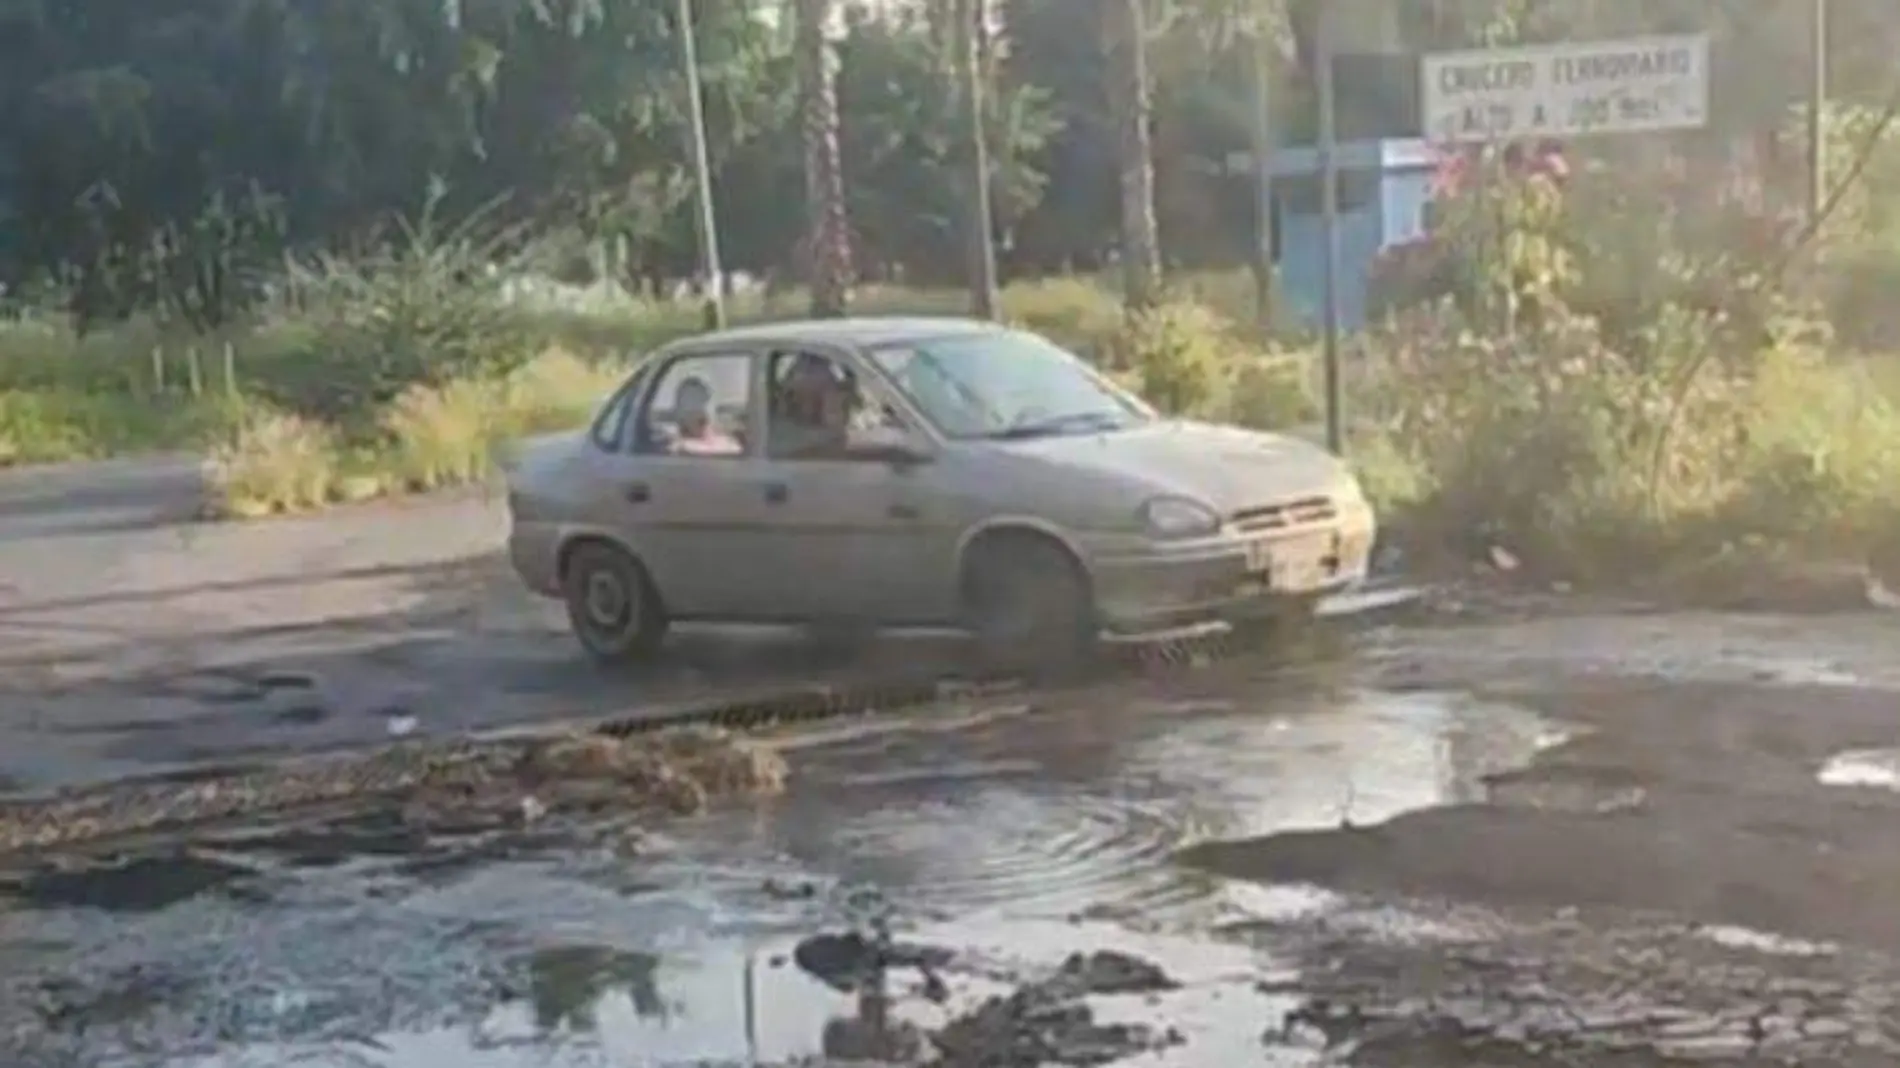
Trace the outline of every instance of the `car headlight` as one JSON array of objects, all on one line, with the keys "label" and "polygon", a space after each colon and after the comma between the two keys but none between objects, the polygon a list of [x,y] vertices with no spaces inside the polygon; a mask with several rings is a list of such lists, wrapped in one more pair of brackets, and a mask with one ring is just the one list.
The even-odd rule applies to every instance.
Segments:
[{"label": "car headlight", "polygon": [[1175,539],[1210,536],[1218,532],[1222,522],[1221,517],[1210,508],[1190,499],[1178,497],[1161,497],[1147,501],[1140,510],[1141,521],[1149,534],[1157,539]]}]

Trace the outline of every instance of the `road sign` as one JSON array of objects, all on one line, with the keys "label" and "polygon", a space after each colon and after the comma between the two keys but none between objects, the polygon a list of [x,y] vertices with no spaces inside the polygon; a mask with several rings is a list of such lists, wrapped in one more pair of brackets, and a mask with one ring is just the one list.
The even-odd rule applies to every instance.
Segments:
[{"label": "road sign", "polygon": [[1707,35],[1681,35],[1517,48],[1473,50],[1426,55],[1421,62],[1421,95],[1425,137],[1439,143],[1470,143],[1695,128],[1706,124],[1709,98],[1709,47]]}]

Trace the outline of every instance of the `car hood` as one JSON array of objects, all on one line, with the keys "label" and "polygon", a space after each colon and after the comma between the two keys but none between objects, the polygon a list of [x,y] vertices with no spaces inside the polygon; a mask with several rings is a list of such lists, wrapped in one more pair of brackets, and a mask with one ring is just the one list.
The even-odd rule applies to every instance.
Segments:
[{"label": "car hood", "polygon": [[1224,513],[1299,496],[1338,493],[1349,477],[1342,464],[1324,450],[1305,441],[1281,435],[1185,421],[1168,421],[1113,433],[1056,436],[1009,443],[1009,450],[1047,462],[1143,481],[1159,492],[1190,496]]}]

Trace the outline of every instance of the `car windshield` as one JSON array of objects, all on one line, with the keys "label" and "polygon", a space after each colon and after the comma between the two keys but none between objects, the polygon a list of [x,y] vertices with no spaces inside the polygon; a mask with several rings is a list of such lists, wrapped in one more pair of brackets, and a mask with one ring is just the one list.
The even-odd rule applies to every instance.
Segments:
[{"label": "car windshield", "polygon": [[1075,356],[1028,332],[998,330],[893,344],[872,349],[872,358],[929,420],[952,439],[1014,439],[1119,430],[1151,421],[1155,414],[1134,397],[1110,383]]}]

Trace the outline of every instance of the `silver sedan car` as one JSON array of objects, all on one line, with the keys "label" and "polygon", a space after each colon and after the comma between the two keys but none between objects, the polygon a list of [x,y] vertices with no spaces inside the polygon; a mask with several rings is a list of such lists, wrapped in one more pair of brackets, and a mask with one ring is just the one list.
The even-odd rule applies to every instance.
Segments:
[{"label": "silver sedan car", "polygon": [[1072,659],[1103,637],[1302,609],[1365,575],[1375,520],[1352,473],[1328,452],[1295,438],[1165,417],[1069,353],[1034,334],[968,320],[871,318],[773,324],[718,332],[674,343],[643,360],[584,431],[536,442],[508,464],[512,566],[532,591],[564,601],[575,634],[593,657],[614,662],[652,654],[674,621],[798,623],[820,627],[963,627],[987,659],[1013,667]]}]

